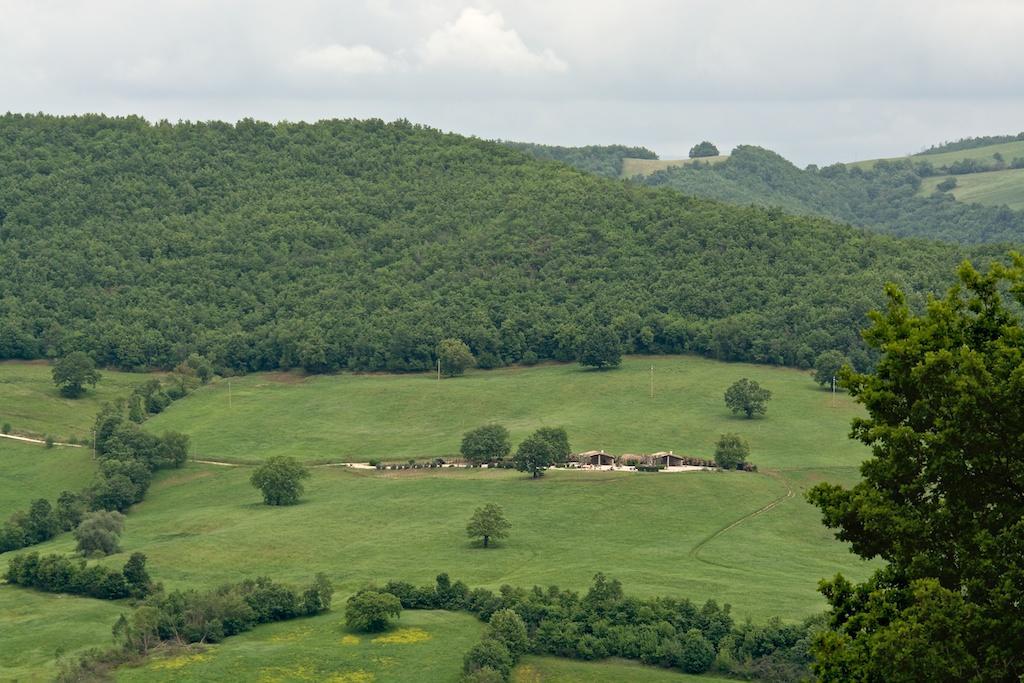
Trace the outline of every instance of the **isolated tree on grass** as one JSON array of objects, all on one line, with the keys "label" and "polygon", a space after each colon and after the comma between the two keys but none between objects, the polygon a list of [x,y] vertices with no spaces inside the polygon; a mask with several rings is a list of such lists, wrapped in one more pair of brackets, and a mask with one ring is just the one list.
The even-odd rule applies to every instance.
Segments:
[{"label": "isolated tree on grass", "polygon": [[507,429],[501,425],[495,424],[489,424],[477,428],[465,433],[461,442],[460,452],[463,457],[473,464],[480,464],[502,460],[510,454],[511,448],[509,433]]},{"label": "isolated tree on grass", "polygon": [[838,351],[834,350],[830,350],[819,354],[815,361],[814,370],[814,380],[819,384],[823,386],[830,386],[833,378],[838,379],[840,369],[845,365],[849,364],[845,355]]},{"label": "isolated tree on grass", "polygon": [[749,445],[742,437],[736,434],[731,433],[721,435],[716,445],[714,459],[717,465],[723,469],[738,469],[744,464],[749,456]]},{"label": "isolated tree on grass", "polygon": [[505,517],[501,507],[492,503],[488,504],[475,510],[473,515],[467,526],[467,535],[472,538],[481,538],[483,547],[487,548],[491,539],[497,540],[507,537],[511,525]]},{"label": "isolated tree on grass", "polygon": [[555,464],[565,461],[570,453],[567,434],[563,428],[543,428],[536,431],[520,444],[513,459],[517,470],[531,473],[533,478],[539,478],[547,468]]},{"label": "isolated tree on grass", "polygon": [[462,375],[466,369],[472,366],[475,361],[473,354],[465,343],[458,339],[444,339],[437,345],[437,356],[440,362],[441,373],[446,377],[452,377]]},{"label": "isolated tree on grass", "polygon": [[719,155],[719,150],[714,144],[708,141],[702,141],[690,149],[689,153],[689,157],[692,158],[711,157]]},{"label": "isolated tree on grass", "polygon": [[727,406],[735,414],[745,414],[748,419],[758,415],[763,415],[766,411],[766,402],[771,398],[772,394],[769,390],[763,388],[755,381],[746,378],[742,378],[729,387],[725,393],[724,399]]},{"label": "isolated tree on grass", "polygon": [[93,387],[97,384],[101,377],[92,358],[83,352],[75,351],[56,361],[52,370],[53,383],[59,388],[62,395],[69,398],[78,398],[85,392],[84,385],[88,384]]},{"label": "isolated tree on grass", "polygon": [[582,333],[577,343],[577,360],[580,365],[602,369],[616,367],[621,364],[621,346],[620,341],[614,330],[608,327],[595,325],[590,329]]},{"label": "isolated tree on grass", "polygon": [[352,630],[364,632],[378,632],[387,629],[390,625],[392,620],[400,617],[402,607],[399,598],[390,593],[370,590],[365,590],[357,593],[348,599],[345,613],[347,626]]},{"label": "isolated tree on grass", "polygon": [[119,537],[123,530],[125,516],[119,512],[103,510],[99,510],[85,515],[73,534],[76,540],[78,552],[85,556],[100,556],[112,554],[119,551]]},{"label": "isolated tree on grass", "polygon": [[807,498],[821,509],[824,523],[860,557],[885,561],[867,581],[855,584],[839,575],[820,586],[831,607],[831,629],[814,638],[815,673],[820,681],[867,681],[956,680],[1017,681],[1024,673],[1024,634],[1020,612],[1024,599],[1024,379],[1021,374],[1024,327],[1019,311],[1024,299],[1024,258],[1015,255],[1012,266],[995,265],[984,275],[966,263],[958,269],[958,283],[941,299],[930,302],[922,315],[912,315],[902,291],[890,285],[887,311],[874,314],[864,340],[883,354],[871,375],[844,370],[841,380],[868,415],[854,419],[852,436],[872,448],[872,455],[861,467],[862,480],[851,488],[825,483],[814,486]]},{"label": "isolated tree on grass", "polygon": [[304,490],[302,480],[309,477],[309,471],[293,458],[285,456],[274,456],[254,471],[250,478],[251,484],[262,492],[265,503],[269,505],[293,505],[297,503]]}]

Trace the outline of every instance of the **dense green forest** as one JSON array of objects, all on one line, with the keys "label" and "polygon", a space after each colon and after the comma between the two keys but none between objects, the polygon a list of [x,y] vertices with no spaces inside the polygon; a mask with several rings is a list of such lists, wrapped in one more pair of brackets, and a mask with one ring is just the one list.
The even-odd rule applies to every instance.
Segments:
[{"label": "dense green forest", "polygon": [[504,144],[539,159],[559,161],[589,173],[611,178],[618,178],[622,174],[623,158],[658,159],[657,154],[647,148],[618,145],[570,147],[546,145],[532,143],[500,141]]},{"label": "dense green forest", "polygon": [[0,120],[0,358],[39,358],[83,350],[102,364],[121,367],[173,366],[194,351],[208,356],[220,369],[241,371],[300,366],[315,372],[339,369],[410,371],[432,367],[437,341],[454,336],[467,342],[482,367],[546,358],[571,359],[580,340],[596,328],[612,327],[628,353],[696,352],[719,358],[808,367],[819,352],[838,348],[862,366],[870,361],[858,338],[868,310],[882,303],[884,282],[896,281],[920,304],[925,293],[943,290],[963,256],[999,256],[936,243],[905,241],[775,209],[739,207],[586,174],[562,164],[536,160],[508,146],[431,130],[402,121],[328,121],[317,123],[149,123],[138,117],[8,115]]},{"label": "dense green forest", "polygon": [[[774,152],[753,146],[740,146],[722,163],[679,166],[655,173],[640,181],[651,186],[666,186],[689,194],[728,202],[780,207],[787,211],[821,216],[901,236],[916,236],[966,244],[997,242],[1018,243],[1024,241],[1024,212],[998,207],[961,203],[948,193],[937,192],[929,196],[920,196],[921,178],[936,174],[936,168],[924,158],[878,162],[869,170],[840,164],[819,168],[812,166],[802,170]],[[950,171],[960,173],[973,171],[962,169]]]}]

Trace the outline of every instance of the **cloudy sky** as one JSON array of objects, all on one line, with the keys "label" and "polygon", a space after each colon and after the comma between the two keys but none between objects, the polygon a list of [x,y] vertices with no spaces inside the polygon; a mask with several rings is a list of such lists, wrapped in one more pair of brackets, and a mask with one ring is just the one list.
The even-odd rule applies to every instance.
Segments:
[{"label": "cloudy sky", "polygon": [[152,119],[218,119],[313,120],[336,117],[406,118],[448,130],[485,137],[563,144],[625,143],[649,146],[665,158],[682,156],[695,141],[708,138],[725,148],[744,142],[772,148],[800,164],[900,155],[949,138],[1024,131],[1024,2],[1016,0],[613,0],[484,0],[478,1],[328,0],[179,0],[115,1],[0,0],[0,110],[23,112],[140,114]]}]

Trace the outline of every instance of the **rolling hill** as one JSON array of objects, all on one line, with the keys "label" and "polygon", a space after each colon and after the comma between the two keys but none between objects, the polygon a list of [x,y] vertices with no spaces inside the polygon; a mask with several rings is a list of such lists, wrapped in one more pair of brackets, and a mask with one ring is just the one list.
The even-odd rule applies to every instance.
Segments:
[{"label": "rolling hill", "polygon": [[[0,358],[40,358],[84,349],[102,364],[127,368],[172,366],[192,350],[209,356],[220,369],[242,371],[297,367],[318,373],[338,369],[406,371],[432,368],[436,342],[449,336],[466,340],[482,367],[573,356],[578,340],[599,326],[615,329],[627,353],[701,353],[722,359],[806,366],[823,350],[843,349],[861,366],[869,362],[858,337],[866,311],[882,303],[885,282],[898,282],[917,302],[950,283],[953,265],[965,257],[997,257],[1003,249],[971,250],[923,242],[906,242],[818,219],[679,196],[678,192],[596,177],[498,144],[439,132],[402,121],[326,121],[318,123],[149,123],[139,118],[5,115],[0,124]],[[744,154],[716,166],[670,170],[711,178],[744,165]]]}]

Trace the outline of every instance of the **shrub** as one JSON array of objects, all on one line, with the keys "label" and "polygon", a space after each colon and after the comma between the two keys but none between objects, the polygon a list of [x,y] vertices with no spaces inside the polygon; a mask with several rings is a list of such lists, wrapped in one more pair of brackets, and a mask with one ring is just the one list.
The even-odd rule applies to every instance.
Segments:
[{"label": "shrub", "polygon": [[714,647],[699,629],[691,629],[683,637],[680,643],[681,647],[675,659],[675,664],[686,673],[699,674],[708,671],[714,661],[716,655]]},{"label": "shrub", "polygon": [[12,428],[10,423],[5,421],[0,429],[4,435],[10,434]]},{"label": "shrub", "polygon": [[86,514],[80,523],[75,529],[73,534],[77,542],[77,551],[84,556],[103,556],[119,552],[119,537],[123,529],[124,521],[124,515],[115,511],[100,510]]},{"label": "shrub", "polygon": [[489,622],[487,637],[503,643],[513,656],[520,655],[528,651],[530,644],[526,626],[521,616],[511,609],[501,609],[493,614]]},{"label": "shrub", "polygon": [[402,606],[400,601],[396,596],[389,593],[372,590],[363,590],[348,599],[346,609],[346,622],[349,628],[356,631],[371,632],[376,632],[384,630],[390,626],[392,618],[400,618]]},{"label": "shrub", "polygon": [[48,448],[53,448],[55,443],[54,439],[51,435],[47,435],[45,438],[45,447]]},{"label": "shrub", "polygon": [[468,675],[483,669],[490,669],[496,671],[506,679],[509,675],[515,663],[514,657],[504,644],[490,638],[486,638],[472,647],[465,656],[463,670]]},{"label": "shrub", "polygon": [[304,490],[301,480],[310,477],[307,469],[291,457],[283,456],[276,456],[269,459],[254,471],[250,479],[251,484],[262,492],[265,503],[269,505],[292,505],[296,504]]}]

